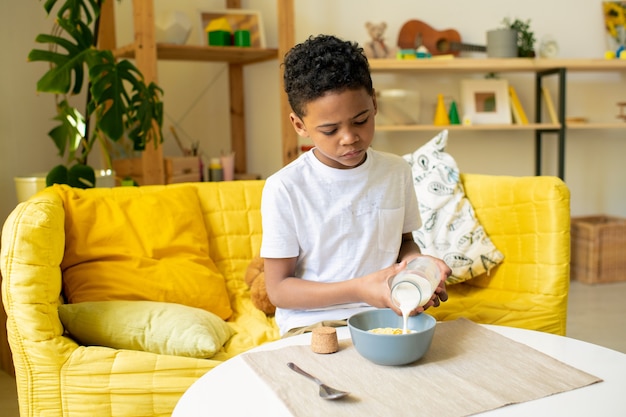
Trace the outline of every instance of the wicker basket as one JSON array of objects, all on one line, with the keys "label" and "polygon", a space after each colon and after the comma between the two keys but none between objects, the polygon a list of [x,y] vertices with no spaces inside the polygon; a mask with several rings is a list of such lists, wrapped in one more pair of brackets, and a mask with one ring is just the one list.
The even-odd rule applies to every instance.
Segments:
[{"label": "wicker basket", "polygon": [[571,279],[589,284],[604,283],[622,281],[626,281],[626,219],[607,216],[590,216],[590,217],[571,218]]}]

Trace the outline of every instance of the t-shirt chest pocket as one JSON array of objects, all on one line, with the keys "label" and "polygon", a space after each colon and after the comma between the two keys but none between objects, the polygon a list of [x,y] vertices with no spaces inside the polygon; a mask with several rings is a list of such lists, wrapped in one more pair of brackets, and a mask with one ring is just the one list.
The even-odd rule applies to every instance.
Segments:
[{"label": "t-shirt chest pocket", "polygon": [[397,254],[401,245],[403,224],[404,217],[403,212],[403,208],[393,208],[389,209],[380,209],[378,215],[378,249],[383,252],[392,252]]},{"label": "t-shirt chest pocket", "polygon": [[352,235],[358,235],[358,239],[368,239],[373,250],[397,253],[401,242],[401,238],[404,216],[402,207],[396,208],[381,208],[379,204],[372,202],[367,203],[363,202],[358,205],[352,205],[351,212],[353,223],[349,225],[346,222],[342,225],[347,226],[352,230],[343,230]]}]

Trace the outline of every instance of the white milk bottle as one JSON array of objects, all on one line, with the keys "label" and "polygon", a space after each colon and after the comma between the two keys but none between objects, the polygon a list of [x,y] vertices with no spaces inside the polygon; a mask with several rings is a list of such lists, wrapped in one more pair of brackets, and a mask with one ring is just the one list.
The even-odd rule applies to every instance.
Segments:
[{"label": "white milk bottle", "polygon": [[421,256],[414,259],[408,263],[406,268],[396,275],[391,282],[391,294],[392,302],[400,308],[405,316],[405,309],[407,314],[418,306],[422,306],[428,303],[440,282],[441,271],[433,259]]}]

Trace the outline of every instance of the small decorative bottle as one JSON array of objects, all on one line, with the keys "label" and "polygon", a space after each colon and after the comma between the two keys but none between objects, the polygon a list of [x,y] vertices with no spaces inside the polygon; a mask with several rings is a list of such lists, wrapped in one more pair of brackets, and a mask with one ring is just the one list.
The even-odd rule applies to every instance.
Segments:
[{"label": "small decorative bottle", "polygon": [[215,182],[216,181],[222,181],[223,179],[223,172],[221,163],[219,158],[211,158],[209,165],[209,181]]}]

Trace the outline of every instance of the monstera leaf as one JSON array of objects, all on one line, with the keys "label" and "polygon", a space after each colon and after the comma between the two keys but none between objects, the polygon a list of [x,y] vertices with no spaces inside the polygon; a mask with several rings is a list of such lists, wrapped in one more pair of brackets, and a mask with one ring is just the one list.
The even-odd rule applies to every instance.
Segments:
[{"label": "monstera leaf", "polygon": [[70,106],[66,100],[62,100],[57,107],[58,115],[53,119],[59,122],[58,126],[54,127],[48,134],[53,140],[59,152],[59,156],[63,157],[67,149],[70,158],[69,162],[77,149],[78,149],[84,139],[85,131],[85,121],[83,115],[76,109]]},{"label": "monstera leaf", "polygon": [[108,137],[115,141],[119,139],[124,132],[124,120],[127,115],[127,109],[130,101],[130,97],[124,87],[124,79],[134,85],[136,77],[142,79],[141,75],[134,65],[127,61],[123,61],[116,63],[111,51],[103,51],[100,55],[100,63],[93,65],[90,69],[90,77],[92,81],[91,91],[96,107],[95,107],[98,117],[97,127],[103,131]]},{"label": "monstera leaf", "polygon": [[[101,0],[91,0],[87,1],[81,0],[65,0],[57,13],[57,18],[63,18],[63,16],[68,16],[70,20],[80,20],[82,15],[84,18],[87,23],[91,23],[99,13]],[[44,8],[49,15],[58,1],[59,0],[47,0],[44,4]]]},{"label": "monstera leaf", "polygon": [[136,85],[131,99],[130,108],[132,123],[129,123],[129,127],[128,135],[134,145],[134,150],[140,151],[145,149],[147,143],[152,140],[155,145],[161,142],[162,138],[158,136],[161,130],[154,127],[158,126],[162,126],[163,118],[163,104],[159,98],[162,93],[161,88],[151,82],[148,86],[141,84]]},{"label": "monstera leaf", "polygon": [[[100,55],[100,62],[92,66],[90,70],[90,77],[93,83],[91,89],[98,116],[97,127],[113,140],[118,140],[126,130],[134,145],[135,150],[144,150],[150,134],[156,126],[162,126],[162,103],[159,98],[163,91],[153,83],[147,86],[143,81],[143,77],[139,71],[133,64],[125,60],[117,63],[110,51],[102,51]],[[128,83],[131,88],[131,97],[125,87],[124,83]],[[156,143],[161,143],[158,137]]]},{"label": "monstera leaf", "polygon": [[[71,89],[72,94],[78,94],[82,88],[84,76],[84,65],[90,54],[97,52],[93,46],[94,41],[92,32],[84,22],[78,21],[73,23],[65,19],[58,19],[57,24],[70,35],[71,39],[67,39],[60,36],[45,34],[41,34],[36,37],[36,42],[50,44],[51,50],[33,49],[28,56],[28,61],[44,61],[52,64],[51,68],[43,75],[37,83],[37,91],[61,94],[68,94]],[[72,73],[75,77],[72,87]],[[58,49],[62,49],[66,52],[59,52]]]}]

